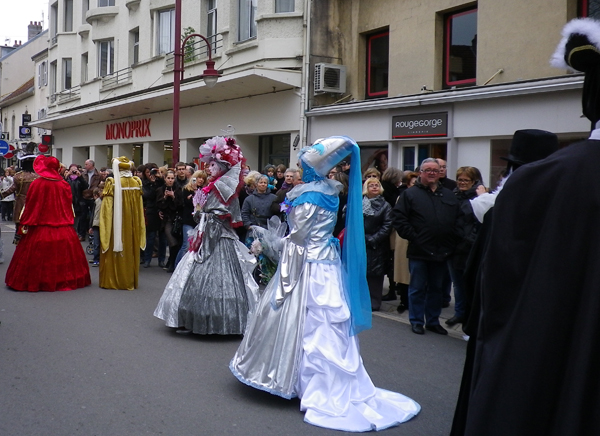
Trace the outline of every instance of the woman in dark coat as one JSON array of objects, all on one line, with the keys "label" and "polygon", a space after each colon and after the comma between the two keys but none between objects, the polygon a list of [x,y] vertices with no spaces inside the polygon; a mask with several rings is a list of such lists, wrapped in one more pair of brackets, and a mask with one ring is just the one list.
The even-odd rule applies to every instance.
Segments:
[{"label": "woman in dark coat", "polygon": [[[387,201],[392,209],[395,205],[400,193],[400,187],[402,183],[403,173],[401,170],[392,167],[388,167],[381,177],[381,183],[383,190],[383,198]],[[396,232],[392,231],[390,239],[390,262],[389,262],[387,274],[389,282],[389,292],[383,297],[383,301],[391,301],[396,300],[397,285],[394,280],[394,253]]]},{"label": "woman in dark coat", "polygon": [[143,258],[144,262],[143,264],[145,268],[149,267],[151,262],[155,245],[155,240],[158,234],[159,239],[158,250],[158,260],[160,268],[165,266],[166,248],[167,243],[163,233],[160,232],[161,221],[159,215],[159,211],[156,202],[156,190],[164,185],[164,181],[156,164],[148,163],[143,174],[142,181],[142,194],[146,225],[146,246]]},{"label": "woman in dark coat", "polygon": [[271,193],[268,188],[268,184],[269,180],[267,176],[263,175],[257,179],[256,188],[252,195],[246,198],[242,207],[241,214],[244,226],[247,230],[252,226],[259,226],[267,229],[267,222],[273,215],[271,212],[271,205],[277,196]]},{"label": "woman in dark coat", "polygon": [[390,245],[389,239],[392,228],[392,208],[382,196],[383,190],[380,181],[375,178],[370,178],[363,184],[363,213],[365,232],[365,238],[367,258],[367,281],[371,298],[372,311],[379,311],[381,304],[384,277],[388,269]]},{"label": "woman in dark coat", "polygon": [[456,177],[457,181],[457,188],[455,188],[454,193],[461,203],[462,214],[459,224],[463,237],[457,246],[449,260],[449,270],[453,284],[455,301],[455,309],[454,316],[447,320],[445,323],[450,326],[463,322],[465,317],[465,293],[464,272],[469,254],[476,239],[480,224],[473,213],[469,200],[477,197],[477,189],[481,184],[481,172],[475,167],[466,166],[458,168]]},{"label": "woman in dark coat", "polygon": [[169,169],[165,177],[165,184],[156,190],[156,204],[159,211],[159,216],[161,220],[161,233],[163,233],[167,241],[169,248],[169,259],[165,268],[169,272],[173,272],[176,258],[181,244],[182,235],[176,235],[173,231],[173,227],[176,217],[181,215],[183,208],[183,197],[181,189],[175,182],[176,178],[175,173]]},{"label": "woman in dark coat", "polygon": [[70,186],[72,195],[72,200],[73,210],[75,214],[74,227],[78,235],[80,241],[85,240],[85,234],[80,231],[80,227],[79,221],[83,218],[86,205],[83,196],[83,191],[87,189],[88,185],[78,169],[77,164],[71,164],[67,173],[65,179]]}]

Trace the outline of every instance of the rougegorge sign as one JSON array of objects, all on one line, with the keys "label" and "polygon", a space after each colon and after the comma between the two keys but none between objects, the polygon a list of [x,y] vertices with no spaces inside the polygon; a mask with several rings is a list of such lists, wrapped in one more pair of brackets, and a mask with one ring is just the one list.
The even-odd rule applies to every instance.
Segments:
[{"label": "rougegorge sign", "polygon": [[394,116],[392,119],[392,138],[410,138],[447,136],[448,132],[447,126],[448,112],[441,112],[439,113],[433,113],[410,115]]}]

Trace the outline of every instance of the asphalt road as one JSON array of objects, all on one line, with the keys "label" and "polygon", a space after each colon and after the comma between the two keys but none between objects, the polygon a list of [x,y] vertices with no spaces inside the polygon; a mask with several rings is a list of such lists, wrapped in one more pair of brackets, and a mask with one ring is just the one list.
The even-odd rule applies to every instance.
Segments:
[{"label": "asphalt road", "polygon": [[[2,285],[0,291],[0,436],[64,436],[211,435],[339,435],[344,433],[319,428],[304,423],[298,400],[285,400],[241,384],[229,371],[228,364],[239,344],[241,337],[185,336],[177,335],[152,314],[170,275],[158,267],[154,258],[151,268],[140,270],[140,288],[134,291],[105,290],[98,287],[98,268],[92,268],[92,286],[69,292],[15,293]],[[403,393],[421,404],[422,412],[413,420],[384,432],[391,435],[448,435],[460,381],[466,343],[459,339],[428,333],[422,336],[411,333],[408,326],[393,320],[375,316],[372,329],[360,334],[361,352],[366,367],[376,386]],[[14,250],[11,230],[2,223],[5,263],[0,266],[0,274],[4,276]],[[31,265],[32,270],[44,265]]]}]

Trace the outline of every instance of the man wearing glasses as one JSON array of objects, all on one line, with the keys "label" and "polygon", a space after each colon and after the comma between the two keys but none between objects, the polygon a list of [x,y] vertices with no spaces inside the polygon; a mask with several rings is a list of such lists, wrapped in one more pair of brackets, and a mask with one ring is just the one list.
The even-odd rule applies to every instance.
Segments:
[{"label": "man wearing glasses", "polygon": [[393,209],[393,226],[401,237],[409,241],[407,252],[411,277],[409,285],[409,315],[412,331],[417,334],[424,334],[425,329],[445,336],[448,332],[438,323],[442,307],[443,278],[447,271],[446,260],[454,249],[459,237],[457,222],[459,214],[459,203],[452,191],[440,185],[440,164],[433,158],[427,158],[421,164],[420,176],[414,186],[404,191]]}]

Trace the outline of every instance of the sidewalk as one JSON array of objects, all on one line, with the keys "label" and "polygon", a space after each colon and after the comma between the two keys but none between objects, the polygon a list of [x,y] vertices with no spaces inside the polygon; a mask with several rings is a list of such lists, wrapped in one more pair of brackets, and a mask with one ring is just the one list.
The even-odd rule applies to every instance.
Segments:
[{"label": "sidewalk", "polygon": [[[392,301],[383,301],[379,312],[373,312],[373,315],[397,321],[406,324],[408,330],[410,327],[409,315],[408,310],[400,314],[396,310],[401,300],[399,299]],[[450,327],[445,324],[445,321],[454,315],[454,300],[452,300],[449,307],[442,309],[442,312],[440,316],[440,324],[447,330],[449,336],[462,340],[466,340],[464,332],[462,330],[462,324],[458,324]],[[435,333],[426,331],[426,335]],[[384,287],[384,293],[386,290]]]}]

